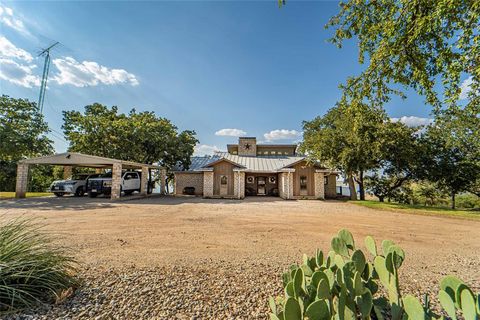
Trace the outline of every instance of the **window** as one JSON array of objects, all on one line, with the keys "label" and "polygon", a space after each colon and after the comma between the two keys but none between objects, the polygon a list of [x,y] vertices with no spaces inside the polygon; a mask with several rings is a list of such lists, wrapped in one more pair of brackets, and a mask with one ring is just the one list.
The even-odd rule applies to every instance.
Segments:
[{"label": "window", "polygon": [[234,155],[237,155],[239,153],[236,151],[232,151],[233,156]]},{"label": "window", "polygon": [[300,189],[302,190],[306,190],[307,188],[307,177],[305,176],[300,176]]},{"label": "window", "polygon": [[276,154],[276,151],[271,151],[271,154],[274,155]]},{"label": "window", "polygon": [[327,185],[328,185],[328,176],[324,176],[324,184]]},{"label": "window", "polygon": [[226,177],[228,176],[223,175],[222,177],[221,175],[220,184],[223,185],[227,185],[228,178]]}]

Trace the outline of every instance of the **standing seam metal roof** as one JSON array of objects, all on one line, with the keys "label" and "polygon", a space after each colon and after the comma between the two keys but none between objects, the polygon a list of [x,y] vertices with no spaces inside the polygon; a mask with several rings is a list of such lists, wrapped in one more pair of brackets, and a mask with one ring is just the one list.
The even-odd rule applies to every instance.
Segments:
[{"label": "standing seam metal roof", "polygon": [[[191,158],[191,165],[188,171],[200,171],[206,168],[211,164],[222,159],[225,159],[244,167],[246,171],[253,172],[275,172],[281,170],[281,169],[305,159],[303,156],[242,156],[229,154],[228,152],[217,152],[214,156],[194,157]],[[178,171],[182,171],[180,167]]]}]

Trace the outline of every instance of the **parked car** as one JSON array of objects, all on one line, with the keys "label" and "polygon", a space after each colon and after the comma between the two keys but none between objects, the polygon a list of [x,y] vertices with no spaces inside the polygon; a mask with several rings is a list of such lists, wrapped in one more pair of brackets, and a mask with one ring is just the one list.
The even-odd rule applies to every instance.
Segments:
[{"label": "parked car", "polygon": [[66,194],[73,194],[76,196],[82,196],[86,193],[87,189],[87,184],[90,179],[95,178],[99,176],[99,174],[90,174],[87,173],[83,174],[77,174],[73,175],[70,179],[64,180],[58,180],[53,182],[48,190],[53,193],[58,197],[62,197]]},{"label": "parked car", "polygon": [[[112,182],[112,172],[108,172],[88,181],[87,188],[88,196],[94,198],[100,194],[109,195],[111,194]],[[121,185],[121,192],[123,191],[127,195],[132,194],[135,190],[140,192],[141,180],[141,173],[134,171],[127,171],[122,174]]]}]

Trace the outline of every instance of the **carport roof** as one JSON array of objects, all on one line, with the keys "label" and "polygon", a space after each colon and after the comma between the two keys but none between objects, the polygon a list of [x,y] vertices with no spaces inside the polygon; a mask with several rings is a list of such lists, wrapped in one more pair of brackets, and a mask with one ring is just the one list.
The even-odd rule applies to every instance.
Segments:
[{"label": "carport roof", "polygon": [[135,162],[89,155],[73,152],[63,153],[33,158],[21,160],[17,163],[22,164],[61,165],[68,166],[100,168],[109,167],[115,164],[121,164],[123,168],[127,168],[133,169],[145,167],[157,169],[162,168],[159,166],[139,163]]}]

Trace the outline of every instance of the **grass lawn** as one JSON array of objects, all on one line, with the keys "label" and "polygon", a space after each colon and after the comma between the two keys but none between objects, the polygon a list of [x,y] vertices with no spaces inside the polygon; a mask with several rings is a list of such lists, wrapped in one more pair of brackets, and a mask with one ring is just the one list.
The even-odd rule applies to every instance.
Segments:
[{"label": "grass lawn", "polygon": [[[27,198],[32,197],[42,197],[49,196],[53,195],[53,193],[45,192],[27,192],[26,195]],[[0,192],[0,199],[13,198],[15,197],[15,192]]]},{"label": "grass lawn", "polygon": [[414,214],[431,215],[439,215],[450,216],[454,217],[476,219],[480,219],[480,211],[472,209],[454,209],[443,207],[427,207],[420,205],[413,205],[393,203],[375,201],[369,200],[364,201],[348,201],[351,203],[374,209],[378,209],[383,210],[410,213]]}]

